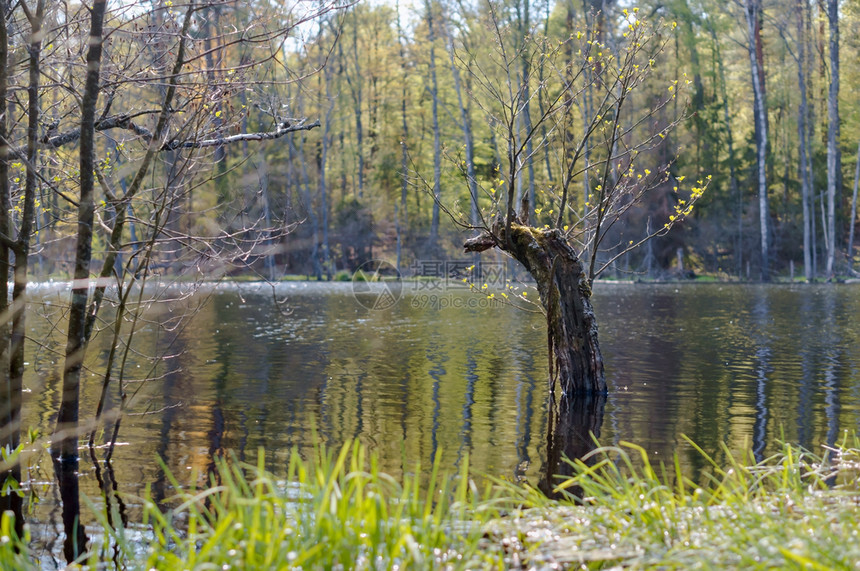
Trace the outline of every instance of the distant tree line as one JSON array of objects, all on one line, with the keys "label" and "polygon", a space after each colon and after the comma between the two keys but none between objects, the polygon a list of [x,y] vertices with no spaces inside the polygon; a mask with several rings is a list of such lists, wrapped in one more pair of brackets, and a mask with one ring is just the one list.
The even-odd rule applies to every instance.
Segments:
[{"label": "distant tree line", "polygon": [[[685,269],[731,278],[769,279],[792,271],[811,280],[854,274],[859,117],[853,98],[858,50],[858,8],[849,2],[740,0],[730,3],[686,0],[628,5],[612,1],[498,3],[426,0],[414,5],[355,3],[313,19],[263,3],[207,2],[196,7],[188,32],[194,75],[176,85],[188,95],[172,105],[168,127],[173,130],[148,173],[171,188],[161,222],[170,237],[154,243],[148,263],[162,273],[250,274],[272,279],[294,273],[325,279],[377,256],[408,269],[415,260],[458,256],[463,230],[439,204],[457,204],[457,220],[474,224],[493,200],[482,192],[511,171],[500,125],[480,99],[481,81],[501,81],[525,93],[517,127],[528,131],[550,104],[541,85],[558,72],[526,55],[536,37],[558,42],[581,33],[613,54],[634,20],[666,21],[666,48],[655,54],[654,71],[627,106],[632,118],[676,85],[685,91],[651,121],[652,134],[681,117],[681,124],[636,161],[644,166],[671,163],[671,175],[695,181],[710,175],[713,182],[696,212],[643,248],[618,256],[624,244],[666,224],[685,195],[673,177],[621,223],[601,254],[617,277],[658,277]],[[77,169],[63,164],[78,151],[80,132],[69,122],[83,93],[73,72],[84,54],[63,31],[78,16],[71,6],[45,8],[34,108],[25,99],[28,25],[23,9],[7,8],[9,40],[7,137],[12,152],[0,176],[9,186],[9,247],[20,230],[30,239],[14,247],[35,263],[28,271],[40,277],[73,275]],[[142,218],[157,210],[155,201],[119,213],[99,179],[127,188],[142,157],[135,147],[155,136],[158,98],[168,90],[169,64],[159,32],[178,34],[183,4],[156,0],[137,9],[112,10],[106,23],[109,61],[100,75],[103,106],[95,119],[95,222],[124,216],[122,238],[131,249],[116,256],[117,264],[142,244]],[[532,148],[532,138],[526,138],[516,196],[526,196],[537,223],[559,216],[564,176],[549,147]],[[583,171],[568,180],[569,200],[585,217],[598,180]],[[498,42],[518,57],[521,64],[481,80],[469,68],[489,68]],[[580,101],[571,133],[589,126],[601,105],[589,91]],[[93,258],[104,260],[110,239],[103,226],[94,229]],[[215,239],[208,255],[180,236]],[[290,41],[268,32],[280,25],[298,30]],[[585,146],[584,160],[598,162],[601,153]],[[546,139],[552,128],[542,123],[537,133]],[[40,162],[27,171],[28,151]],[[181,138],[200,134],[193,144]]]},{"label": "distant tree line", "polygon": [[[470,180],[487,187],[508,168],[499,129],[473,94],[481,89],[468,66],[488,60],[494,42],[490,12],[496,13],[512,54],[536,36],[559,40],[593,29],[594,39],[615,51],[632,18],[663,19],[670,24],[667,48],[656,57],[654,75],[632,102],[631,116],[650,105],[676,81],[687,91],[653,121],[666,123],[683,116],[682,124],[637,162],[658,165],[673,157],[672,175],[697,180],[710,175],[713,181],[697,212],[644,248],[621,256],[612,264],[617,277],[658,277],[682,268],[729,278],[769,280],[776,275],[824,279],[853,274],[856,215],[856,154],[860,137],[857,106],[850,95],[856,82],[858,7],[836,2],[742,0],[730,3],[681,0],[633,6],[609,1],[468,3],[425,0],[416,14],[391,5],[358,4],[319,28],[303,49],[290,55],[290,62],[326,64],[326,71],[300,93],[283,93],[283,103],[324,120],[323,129],[301,135],[293,145],[268,145],[265,151],[274,203],[289,225],[305,221],[284,237],[275,262],[279,272],[321,275],[352,269],[373,255],[399,261],[404,268],[415,258],[457,255],[460,237],[434,197],[459,205],[463,220],[475,220],[486,203]],[[560,166],[547,150],[524,151],[521,165],[527,172],[516,192],[527,195],[538,219],[559,210]],[[531,70],[526,59],[504,79],[529,93],[520,120],[526,130],[548,103],[538,87],[556,69]],[[653,228],[661,228],[684,195],[668,180],[661,192],[652,193],[647,206],[628,216],[648,219]],[[585,214],[587,194],[599,183],[582,173],[572,198]],[[576,130],[588,124],[598,102],[584,97]],[[604,256],[609,260],[623,244],[620,234]]]}]

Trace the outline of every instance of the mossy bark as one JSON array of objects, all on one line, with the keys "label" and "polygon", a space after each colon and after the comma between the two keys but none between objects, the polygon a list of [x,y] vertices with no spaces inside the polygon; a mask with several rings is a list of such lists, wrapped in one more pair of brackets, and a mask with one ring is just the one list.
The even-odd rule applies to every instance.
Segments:
[{"label": "mossy bark", "polygon": [[591,291],[588,277],[577,254],[558,230],[542,230],[513,223],[508,236],[501,224],[494,225],[493,230],[471,239],[464,244],[465,250],[480,252],[495,246],[507,252],[524,266],[535,280],[542,304],[546,312],[548,341],[550,354],[551,381],[554,387],[557,378],[563,397],[607,393],[602,355],[599,348],[597,322],[590,299]]}]

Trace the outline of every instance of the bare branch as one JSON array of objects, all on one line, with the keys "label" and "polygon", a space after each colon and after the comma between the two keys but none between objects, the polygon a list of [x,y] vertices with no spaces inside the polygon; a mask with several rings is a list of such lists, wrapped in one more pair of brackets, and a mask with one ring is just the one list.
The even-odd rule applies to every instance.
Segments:
[{"label": "bare branch", "polygon": [[307,119],[303,118],[294,123],[286,121],[278,126],[274,131],[251,133],[245,133],[222,138],[193,141],[171,141],[163,145],[159,150],[174,150],[182,148],[191,148],[196,149],[219,146],[244,141],[253,141],[272,140],[280,138],[287,134],[299,131],[310,130],[321,125],[319,120],[306,124]]},{"label": "bare branch", "polygon": [[[319,120],[307,124],[307,118],[285,120],[272,131],[249,133],[243,133],[222,138],[186,141],[172,140],[162,145],[158,150],[163,151],[194,148],[195,149],[214,147],[244,141],[258,141],[278,139],[290,133],[312,129],[322,125]],[[160,110],[149,110],[131,114],[125,113],[114,115],[98,121],[95,126],[96,131],[105,131],[118,128],[130,130],[148,142],[152,141],[154,135],[152,131],[135,123],[133,119],[140,116],[160,113]],[[81,134],[80,128],[76,128],[61,134],[49,137],[45,135],[40,142],[45,146],[55,149],[78,140]]]},{"label": "bare branch", "polygon": [[[137,117],[152,114],[157,114],[161,110],[149,110],[131,114],[125,113],[111,116],[98,121],[95,126],[95,131],[104,131],[117,128],[127,129],[142,137],[147,140],[151,140],[153,136],[152,132],[145,128],[134,123],[133,119]],[[80,128],[76,128],[69,131],[53,136],[44,136],[41,141],[43,145],[55,149],[78,140],[81,134]]]}]

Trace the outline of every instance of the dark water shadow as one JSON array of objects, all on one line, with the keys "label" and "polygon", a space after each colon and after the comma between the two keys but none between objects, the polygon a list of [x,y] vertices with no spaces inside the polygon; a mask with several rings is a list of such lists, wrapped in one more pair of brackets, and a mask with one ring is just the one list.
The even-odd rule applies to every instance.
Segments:
[{"label": "dark water shadow", "polygon": [[[0,382],[0,427],[0,447],[8,451],[13,451],[17,449],[20,443],[21,409],[20,397],[15,397],[15,391],[11,388],[8,377]],[[14,518],[13,531],[18,538],[22,538],[24,530],[23,497],[21,490],[22,474],[20,464],[16,462],[7,469],[0,471],[0,514],[11,512]]]},{"label": "dark water shadow", "polygon": [[62,506],[62,519],[65,536],[63,549],[66,560],[71,563],[86,552],[87,538],[81,520],[79,484],[79,463],[77,459],[64,461],[54,458],[53,465],[58,484]]},{"label": "dark water shadow", "polygon": [[16,465],[8,470],[0,471],[0,514],[8,512],[12,513],[14,520],[13,530],[17,538],[22,538],[24,534],[24,518],[23,507],[24,501],[22,496],[19,492],[21,479],[21,474],[20,465]]},{"label": "dark water shadow", "polygon": [[556,403],[554,398],[548,405],[548,414],[546,459],[540,471],[539,489],[550,498],[558,498],[565,495],[581,496],[581,490],[568,488],[563,495],[555,490],[556,486],[565,479],[573,475],[574,469],[569,461],[583,458],[596,448],[595,440],[599,438],[607,399],[606,395],[581,395],[563,398]]}]

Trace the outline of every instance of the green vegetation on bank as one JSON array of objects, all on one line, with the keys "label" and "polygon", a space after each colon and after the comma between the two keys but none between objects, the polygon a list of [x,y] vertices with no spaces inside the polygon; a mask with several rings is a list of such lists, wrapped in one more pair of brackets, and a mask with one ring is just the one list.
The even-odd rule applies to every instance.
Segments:
[{"label": "green vegetation on bank", "polygon": [[[712,467],[699,483],[682,475],[677,457],[673,465],[653,465],[644,449],[628,443],[596,450],[587,461],[575,461],[575,476],[558,484],[560,492],[578,491],[561,501],[550,500],[534,489],[487,477],[480,486],[470,477],[467,460],[455,476],[443,474],[437,461],[423,480],[420,468],[398,480],[378,470],[374,456],[357,443],[345,445],[337,454],[322,449],[313,461],[303,461],[295,451],[291,454],[286,479],[278,479],[265,470],[262,452],[256,467],[220,461],[210,489],[181,491],[166,510],[144,498],[144,546],[139,535],[109,526],[106,514],[98,515],[104,531],[90,543],[91,552],[80,561],[94,567],[111,558],[120,568],[143,569],[431,568],[494,569],[527,566],[666,568],[773,568],[848,569],[860,566],[860,526],[858,522],[860,454],[857,438],[846,439],[822,457],[786,444],[778,454],[754,464],[749,456],[719,466],[700,450]],[[25,542],[15,540],[10,516],[3,514],[0,544],[0,569],[37,568]]]},{"label": "green vegetation on bank", "polygon": [[585,505],[546,500],[534,493],[533,510],[520,513],[520,518],[495,521],[491,529],[497,537],[519,538],[523,547],[530,550],[530,560],[565,565],[586,564],[589,569],[619,565],[632,568],[833,569],[856,569],[860,563],[860,544],[855,540],[860,532],[858,521],[860,458],[857,438],[847,438],[822,457],[786,444],[779,453],[755,463],[751,453],[737,460],[725,449],[729,464],[721,467],[691,441],[690,443],[710,463],[710,472],[698,483],[682,475],[677,455],[672,465],[652,465],[646,449],[627,443],[594,451],[592,467],[577,460],[575,476],[559,485],[560,489],[580,488]]}]

